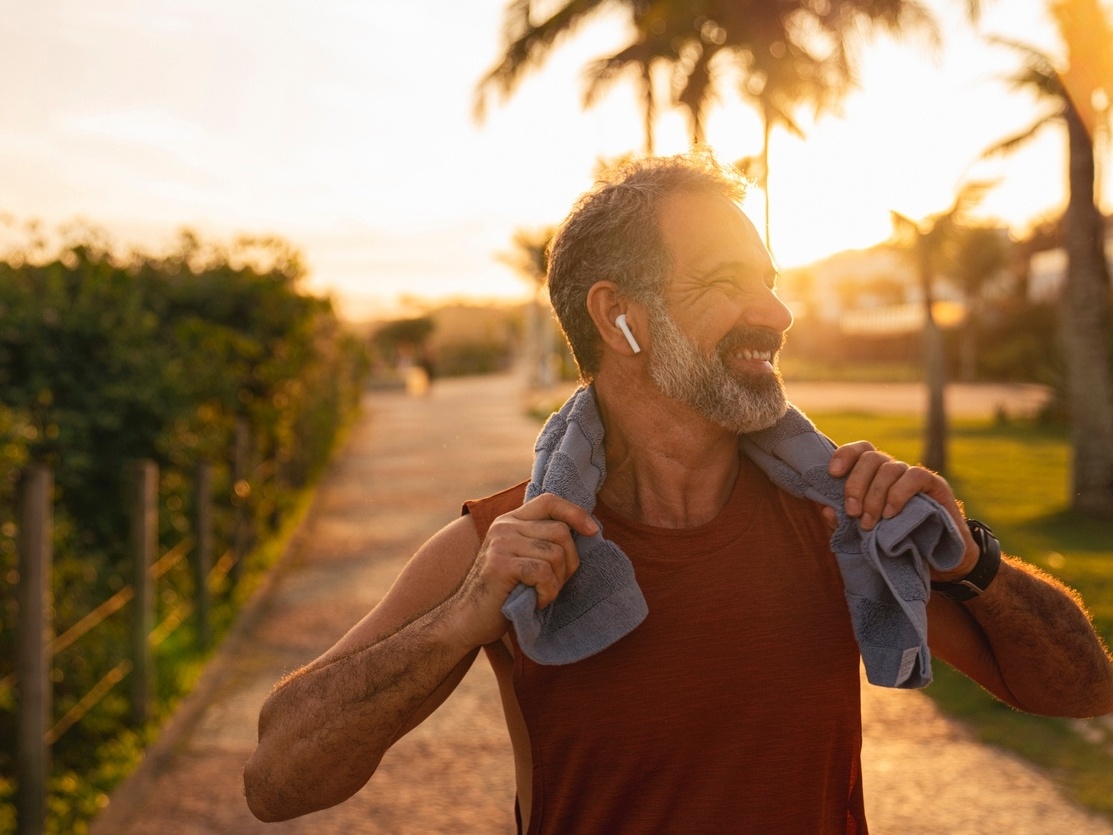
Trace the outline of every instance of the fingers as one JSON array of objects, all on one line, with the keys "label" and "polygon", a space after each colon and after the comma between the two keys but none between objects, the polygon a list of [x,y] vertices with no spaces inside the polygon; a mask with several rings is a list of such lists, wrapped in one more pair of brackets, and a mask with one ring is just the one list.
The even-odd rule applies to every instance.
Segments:
[{"label": "fingers", "polygon": [[579,565],[578,553],[567,525],[560,522],[549,521],[526,523],[506,523],[499,527],[492,525],[488,560],[496,563],[497,568],[516,581],[534,587],[537,591],[539,608],[543,608],[554,599],[567,580]]},{"label": "fingers", "polygon": [[839,446],[833,454],[828,467],[828,471],[832,476],[841,477],[849,473],[857,461],[864,453],[875,450],[874,446],[868,441],[859,441]]},{"label": "fingers", "polygon": [[510,515],[523,519],[550,519],[562,522],[570,528],[587,537],[593,535],[598,531],[598,527],[591,515],[582,507],[570,501],[550,493],[544,493],[528,502]]},{"label": "fingers", "polygon": [[845,475],[844,492],[845,510],[848,515],[858,519],[864,529],[872,529],[885,506],[887,492],[908,466],[897,463],[890,456],[875,449],[869,442],[859,441],[839,448],[834,454],[828,468],[832,475]]},{"label": "fingers", "polygon": [[845,475],[844,493],[846,514],[857,519],[864,530],[872,530],[880,519],[890,518],[899,513],[914,495],[923,494],[935,499],[952,515],[956,522],[962,522],[962,513],[947,482],[935,473],[920,466],[910,466],[875,448],[867,442],[856,442],[839,448],[833,455],[829,468],[831,474],[837,476]]},{"label": "fingers", "polygon": [[550,494],[544,494],[525,504],[520,508],[496,519],[492,524],[480,553],[483,560],[482,579],[505,597],[519,582],[532,587],[536,590],[538,608],[543,608],[552,602],[568,579],[579,568],[579,555],[572,536],[573,530],[584,535],[593,535],[599,528],[587,511],[573,503]]}]

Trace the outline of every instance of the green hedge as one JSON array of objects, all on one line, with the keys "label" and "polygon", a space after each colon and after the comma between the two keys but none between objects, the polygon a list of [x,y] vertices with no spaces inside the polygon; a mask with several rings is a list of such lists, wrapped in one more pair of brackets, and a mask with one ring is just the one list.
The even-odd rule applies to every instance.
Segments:
[{"label": "green hedge", "polygon": [[[15,740],[15,699],[12,683],[17,612],[16,496],[19,470],[30,461],[51,465],[55,479],[54,603],[56,632],[60,633],[127,583],[126,463],[137,458],[155,459],[160,467],[160,547],[165,550],[191,533],[193,472],[200,461],[214,465],[215,555],[231,545],[235,502],[247,502],[260,536],[272,531],[326,462],[337,435],[356,408],[367,366],[364,346],[341,326],[329,302],[300,290],[304,272],[296,252],[279,239],[241,239],[227,246],[207,244],[185,232],[171,255],[115,254],[97,232],[81,229],[47,255],[33,246],[0,259],[0,683],[0,739]],[[55,744],[50,821],[56,831],[81,830],[113,782],[122,776],[153,729],[127,727],[126,685],[121,685]],[[122,612],[54,659],[54,715],[59,716],[127,653],[128,613]],[[189,622],[159,648],[156,714],[164,715],[188,687],[204,653]],[[252,461],[261,465],[236,497],[231,468],[236,420],[250,427]],[[191,598],[194,580],[184,561],[159,585],[158,618]],[[0,832],[11,822],[15,773],[14,744],[0,746]],[[215,611],[217,634],[233,620],[236,597],[228,588]]]}]

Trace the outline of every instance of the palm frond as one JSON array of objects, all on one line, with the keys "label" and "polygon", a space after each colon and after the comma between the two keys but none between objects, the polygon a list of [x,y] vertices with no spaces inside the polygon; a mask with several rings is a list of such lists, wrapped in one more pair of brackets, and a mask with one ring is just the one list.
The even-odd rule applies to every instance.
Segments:
[{"label": "palm frond", "polygon": [[526,72],[542,63],[554,46],[565,37],[574,33],[584,20],[612,0],[570,0],[539,25],[531,22],[531,0],[512,0],[507,7],[503,20],[504,53],[501,59],[477,84],[473,106],[473,116],[479,122],[484,118],[488,96],[494,92],[504,99],[510,95]]},{"label": "palm frond", "polygon": [[927,6],[915,0],[881,0],[881,2],[870,2],[864,3],[854,11],[866,18],[870,24],[881,27],[893,34],[905,35],[910,34],[922,38],[925,44],[935,49],[941,47],[943,39],[936,18]]},{"label": "palm frond", "polygon": [[992,180],[975,180],[963,182],[960,186],[950,210],[944,213],[942,217],[949,218],[951,223],[959,226],[967,221],[969,212],[983,201],[988,193],[1000,183],[998,179]]},{"label": "palm frond", "polygon": [[1049,55],[1033,46],[1016,40],[991,35],[987,40],[991,44],[1005,47],[1019,54],[1021,61],[1021,67],[1003,78],[1014,91],[1029,90],[1035,92],[1040,98],[1062,98],[1065,94],[1060,70]]},{"label": "palm frond", "polygon": [[894,238],[898,241],[905,242],[909,239],[919,235],[921,230],[919,224],[915,221],[903,214],[894,210],[890,210],[890,219]]},{"label": "palm frond", "polygon": [[981,155],[983,159],[1012,153],[1033,139],[1044,127],[1060,118],[1062,114],[1061,110],[1044,114],[1026,129],[1003,139],[995,143],[983,151]]},{"label": "palm frond", "polygon": [[635,43],[610,56],[590,62],[583,71],[585,86],[583,97],[583,104],[585,108],[593,106],[614,82],[631,68],[635,68],[644,74],[647,73],[655,57],[644,43]]},{"label": "palm frond", "polygon": [[707,104],[712,100],[713,84],[711,62],[720,49],[714,45],[705,45],[691,64],[683,67],[678,63],[673,82],[674,102],[688,112],[691,124],[693,143],[698,144],[703,141],[703,118],[707,111]]}]

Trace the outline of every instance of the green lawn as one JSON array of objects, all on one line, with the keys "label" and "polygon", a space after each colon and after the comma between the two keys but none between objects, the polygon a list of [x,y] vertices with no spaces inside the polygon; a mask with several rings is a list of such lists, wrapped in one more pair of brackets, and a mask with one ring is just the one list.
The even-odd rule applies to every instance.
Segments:
[{"label": "green lawn", "polygon": [[[967,514],[991,524],[1007,551],[1047,570],[1080,592],[1107,644],[1113,643],[1113,523],[1078,516],[1068,510],[1069,447],[1065,430],[1022,424],[996,425],[989,421],[955,420],[951,427],[949,479],[957,495],[965,501]],[[1085,742],[1068,721],[1029,716],[999,704],[971,682],[938,663],[935,680],[926,691],[946,711],[969,722],[983,740],[1009,748],[1055,773],[1070,797],[1113,818],[1113,755],[1108,737],[1104,748]],[[915,463],[921,450],[920,418],[841,413],[810,415],[819,428],[839,444],[864,438],[901,459]]]}]

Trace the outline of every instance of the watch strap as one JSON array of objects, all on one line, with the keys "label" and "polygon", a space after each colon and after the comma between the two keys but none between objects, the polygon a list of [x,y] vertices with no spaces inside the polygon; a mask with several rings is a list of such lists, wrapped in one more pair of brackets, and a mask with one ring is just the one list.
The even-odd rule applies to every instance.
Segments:
[{"label": "watch strap", "polygon": [[979,550],[979,558],[973,569],[963,579],[948,581],[932,581],[931,586],[934,591],[952,600],[965,601],[981,595],[988,587],[997,574],[1001,563],[1001,552],[1000,545],[991,528],[976,519],[966,519],[966,524]]}]

